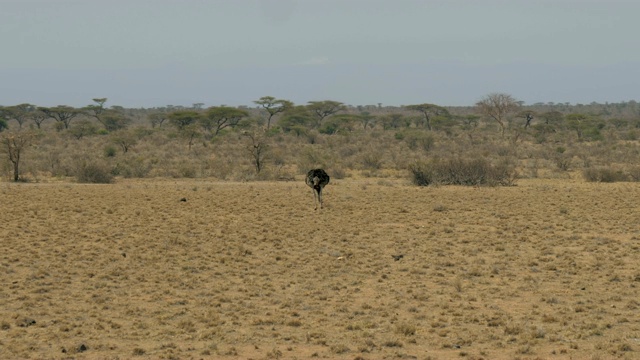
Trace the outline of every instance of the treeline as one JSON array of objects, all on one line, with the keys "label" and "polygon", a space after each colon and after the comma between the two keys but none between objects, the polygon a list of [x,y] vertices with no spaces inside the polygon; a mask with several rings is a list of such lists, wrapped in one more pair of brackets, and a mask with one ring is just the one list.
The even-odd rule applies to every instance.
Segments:
[{"label": "treeline", "polygon": [[[559,158],[569,158],[569,164],[585,156],[580,149],[585,150],[594,161],[583,161],[587,165],[607,161],[594,160],[593,145],[635,142],[640,134],[640,106],[636,101],[600,104],[541,103],[525,105],[508,94],[494,93],[485,96],[472,107],[447,107],[429,103],[395,106],[370,105],[354,106],[331,100],[309,102],[303,105],[269,96],[255,100],[252,106],[233,107],[222,105],[204,108],[204,104],[133,109],[107,105],[108,98],[92,98],[92,104],[79,108],[68,106],[43,107],[31,104],[0,106],[0,140],[2,144],[3,170],[16,181],[45,176],[71,176],[91,182],[91,178],[77,173],[87,168],[104,175],[133,177],[164,176],[184,177],[211,176],[226,179],[266,179],[289,178],[304,171],[304,166],[326,166],[345,176],[351,171],[368,171],[368,175],[380,175],[384,170],[409,171],[413,163],[435,157],[451,156],[466,157],[482,156],[504,163],[504,156],[510,157],[514,168],[524,169],[532,158],[560,164]],[[610,148],[599,155],[615,153]],[[181,168],[192,163],[192,169]],[[26,167],[23,177],[22,162]],[[570,165],[560,170],[569,171]]]},{"label": "treeline", "polygon": [[472,107],[446,107],[428,103],[396,107],[379,105],[354,106],[335,101],[311,101],[304,105],[295,105],[292,101],[266,96],[254,101],[254,106],[231,107],[223,105],[204,108],[202,103],[195,103],[190,107],[169,105],[155,108],[125,108],[116,105],[107,107],[107,98],[95,98],[92,104],[79,108],[63,105],[52,107],[43,107],[27,103],[0,107],[0,132],[13,127],[42,129],[46,122],[54,122],[47,130],[68,131],[77,137],[108,133],[132,126],[147,126],[154,128],[169,125],[180,131],[188,130],[211,136],[219,135],[222,130],[248,124],[264,126],[269,131],[274,124],[281,131],[302,134],[310,130],[316,130],[323,135],[379,128],[383,130],[414,128],[446,132],[456,128],[462,130],[477,126],[482,122],[493,122],[502,129],[522,127],[532,129],[535,133],[542,134],[563,129],[572,129],[579,138],[598,139],[598,131],[609,125],[619,128],[640,128],[640,105],[635,101],[599,104],[539,103],[528,106],[506,94],[489,94]]}]

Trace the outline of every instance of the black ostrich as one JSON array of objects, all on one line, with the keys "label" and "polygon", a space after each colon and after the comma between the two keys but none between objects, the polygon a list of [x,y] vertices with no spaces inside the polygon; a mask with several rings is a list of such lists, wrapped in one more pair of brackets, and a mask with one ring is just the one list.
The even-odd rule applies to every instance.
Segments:
[{"label": "black ostrich", "polygon": [[322,191],[325,186],[329,183],[330,179],[329,175],[322,169],[313,169],[308,172],[306,177],[305,182],[312,190],[314,195],[314,201],[315,209],[317,209],[317,205],[319,202],[321,210],[323,205],[322,200]]}]

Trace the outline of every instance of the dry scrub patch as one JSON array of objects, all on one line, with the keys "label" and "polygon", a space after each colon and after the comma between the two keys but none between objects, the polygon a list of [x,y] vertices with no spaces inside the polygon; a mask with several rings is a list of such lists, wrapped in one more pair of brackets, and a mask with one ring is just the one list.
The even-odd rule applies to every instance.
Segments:
[{"label": "dry scrub patch", "polygon": [[415,187],[402,180],[336,180],[325,189],[325,209],[314,211],[312,193],[300,178],[297,182],[228,183],[199,180],[122,180],[110,185],[59,184],[0,184],[0,352],[3,358],[287,358],[548,359],[633,359],[640,353],[640,228],[640,186],[634,183],[595,184],[572,180],[521,180],[516,187]]}]

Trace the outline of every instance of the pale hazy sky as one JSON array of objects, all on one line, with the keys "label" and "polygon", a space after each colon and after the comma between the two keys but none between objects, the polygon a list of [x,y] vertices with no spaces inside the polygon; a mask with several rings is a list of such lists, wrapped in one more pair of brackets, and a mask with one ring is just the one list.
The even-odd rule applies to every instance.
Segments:
[{"label": "pale hazy sky", "polygon": [[93,97],[108,97],[108,104],[129,107],[151,107],[171,105],[252,105],[252,101],[268,94],[302,104],[314,100],[334,100],[353,105],[377,104],[396,105],[430,102],[441,105],[472,105],[489,92],[506,92],[527,104],[550,101],[580,103],[640,100],[640,1],[627,0],[208,0],[0,0],[0,105],[13,105],[26,102],[42,106],[67,105],[79,107],[90,104]]}]

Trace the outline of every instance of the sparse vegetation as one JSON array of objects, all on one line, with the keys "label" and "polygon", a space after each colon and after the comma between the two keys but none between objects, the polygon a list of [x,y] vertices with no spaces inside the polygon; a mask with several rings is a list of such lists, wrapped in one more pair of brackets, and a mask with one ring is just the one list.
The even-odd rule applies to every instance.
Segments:
[{"label": "sparse vegetation", "polygon": [[[239,356],[243,358],[343,357],[386,358],[427,354],[434,358],[474,358],[546,357],[554,351],[557,359],[622,356],[638,352],[632,338],[638,318],[638,237],[629,226],[640,209],[635,200],[640,189],[621,182],[601,186],[578,179],[569,183],[564,179],[521,179],[516,187],[455,187],[417,188],[401,178],[386,178],[384,182],[348,178],[326,188],[326,208],[321,215],[309,210],[310,194],[302,181],[237,183],[209,180],[121,179],[114,184],[84,186],[66,182],[28,185],[7,183],[2,195],[7,209],[1,233],[0,271],[13,281],[0,294],[0,342],[12,358],[56,358],[61,350],[46,345],[58,341],[71,355],[84,343],[83,356],[92,358],[123,357],[158,358]],[[22,263],[25,254],[38,262]],[[127,302],[113,298],[127,292]],[[28,218],[28,231],[20,224]],[[592,211],[593,202],[597,202],[599,211]],[[53,279],[67,279],[63,286]]]},{"label": "sparse vegetation", "polygon": [[[623,181],[626,175],[633,181],[640,177],[636,162],[639,146],[633,135],[639,122],[640,105],[635,102],[584,105],[544,104],[523,105],[508,94],[490,94],[474,107],[445,107],[427,103],[402,107],[361,106],[351,107],[336,101],[314,101],[296,106],[288,100],[266,96],[256,100],[257,108],[218,106],[209,108],[172,106],[149,109],[127,109],[117,106],[106,107],[107,98],[93,98],[94,104],[78,109],[67,106],[44,108],[29,104],[1,107],[0,118],[9,132],[31,127],[39,129],[33,145],[22,157],[20,167],[25,179],[45,179],[49,176],[74,176],[71,165],[79,156],[107,157],[105,164],[117,178],[122,156],[131,154],[148,168],[147,177],[215,178],[221,180],[284,180],[303,173],[309,168],[320,167],[336,172],[341,178],[402,176],[408,172],[410,181],[420,185],[513,185],[520,176],[543,178],[568,177],[580,171],[589,182]],[[46,161],[53,153],[56,157],[59,167]],[[625,176],[605,172],[608,167]],[[433,170],[419,165],[438,167]],[[57,121],[43,122],[47,118]]]},{"label": "sparse vegetation", "polygon": [[418,162],[410,166],[410,170],[413,183],[420,186],[437,185],[460,185],[475,186],[484,185],[497,186],[495,185],[509,186],[514,185],[517,178],[517,174],[514,169],[507,164],[501,164],[497,166],[492,165],[486,160],[481,158],[469,160],[454,158],[444,160],[438,158],[428,162]]},{"label": "sparse vegetation", "polygon": [[111,172],[107,165],[88,159],[81,159],[77,161],[75,177],[79,183],[89,183],[104,184],[113,183],[114,177]]},{"label": "sparse vegetation", "polygon": [[[636,353],[640,273],[637,263],[640,236],[635,230],[640,188],[627,182],[640,180],[637,158],[640,148],[634,136],[639,106],[635,103],[575,105],[538,103],[502,117],[504,132],[496,120],[482,116],[477,108],[449,108],[434,115],[399,107],[353,107],[329,103],[290,107],[272,114],[264,108],[216,109],[173,107],[158,109],[106,109],[101,97],[94,106],[62,121],[41,122],[41,116],[5,120],[3,136],[16,131],[34,131],[33,145],[20,155],[20,178],[44,184],[13,184],[13,165],[3,152],[2,220],[0,230],[0,273],[8,280],[0,292],[0,347],[7,358],[202,358],[447,358],[492,359],[530,358],[579,359],[633,358]],[[302,180],[305,171],[322,166],[332,176],[322,213],[310,211],[311,193]],[[218,129],[212,122],[225,113],[241,116]],[[334,113],[320,112],[321,105],[336,105]]]},{"label": "sparse vegetation", "polygon": [[621,170],[614,169],[610,167],[591,167],[583,170],[583,175],[586,181],[591,182],[603,182],[607,183],[625,181],[629,181],[634,178],[630,174],[625,173]]}]

